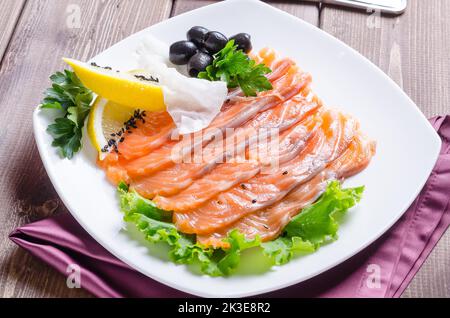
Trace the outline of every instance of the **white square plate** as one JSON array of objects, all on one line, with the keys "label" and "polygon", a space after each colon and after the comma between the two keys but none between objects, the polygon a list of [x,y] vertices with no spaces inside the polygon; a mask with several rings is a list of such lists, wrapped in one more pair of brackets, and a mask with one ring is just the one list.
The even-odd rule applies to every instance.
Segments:
[{"label": "white square plate", "polygon": [[231,297],[255,295],[285,287],[308,279],[339,264],[369,245],[393,225],[410,205],[423,186],[437,159],[441,143],[438,136],[418,108],[398,86],[380,70],[357,52],[319,29],[297,18],[263,3],[252,0],[235,0],[218,3],[177,16],[135,34],[106,50],[95,58],[96,63],[124,70],[132,69],[136,66],[130,56],[146,34],[151,33],[169,44],[183,38],[190,27],[200,24],[212,30],[218,30],[228,35],[244,32],[251,33],[254,47],[258,49],[267,46],[275,48],[281,55],[291,57],[305,70],[314,75],[313,88],[328,106],[335,106],[358,117],[363,129],[369,136],[377,141],[378,148],[377,153],[369,167],[362,173],[347,181],[347,186],[366,184],[366,191],[360,205],[351,211],[339,230],[340,239],[323,247],[317,253],[294,259],[288,264],[263,273],[251,275],[238,275],[225,278],[213,278],[192,273],[187,267],[174,264],[151,254],[148,248],[127,232],[119,210],[114,188],[106,181],[103,171],[95,166],[96,153],[85,138],[83,150],[71,160],[62,160],[51,145],[51,138],[46,132],[46,128],[52,120],[47,112],[36,110],[34,114],[34,132],[40,154],[54,187],[69,210],[86,231],[115,256],[144,274],[164,284],[195,295],[214,297]]}]

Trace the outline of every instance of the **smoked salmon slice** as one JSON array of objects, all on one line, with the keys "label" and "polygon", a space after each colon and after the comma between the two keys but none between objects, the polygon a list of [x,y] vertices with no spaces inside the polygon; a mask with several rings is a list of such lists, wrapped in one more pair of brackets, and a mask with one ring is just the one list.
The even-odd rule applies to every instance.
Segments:
[{"label": "smoked salmon slice", "polygon": [[118,144],[118,148],[120,155],[127,159],[131,159],[140,157],[161,146],[169,139],[172,131],[176,127],[168,112],[163,112],[160,114],[151,113],[151,115],[145,117],[145,123],[137,122],[137,128],[129,132],[125,132],[124,137],[124,142]]},{"label": "smoked salmon slice", "polygon": [[[183,161],[179,158],[171,158],[172,148],[177,144],[183,156],[190,154],[194,148],[203,146],[208,141],[207,137],[201,139],[201,144],[193,144],[190,137],[183,143],[183,135],[181,141],[171,140],[176,131],[172,120],[167,112],[162,112],[161,114],[157,113],[146,116],[146,124],[139,123],[137,129],[133,129],[130,133],[126,132],[124,142],[119,144],[119,155],[112,153],[107,154],[108,160],[99,161],[99,166],[105,170],[107,178],[113,183],[117,185],[117,180],[130,181],[137,176],[149,174],[169,166],[176,160]],[[238,127],[260,112],[269,109],[290,98],[302,90],[306,90],[311,80],[310,75],[299,71],[292,61],[286,59],[286,63],[282,60],[278,63],[281,69],[278,74],[271,91],[254,98],[241,98],[236,101],[225,103],[221,111],[208,128],[204,129],[201,134],[206,136],[219,130],[223,131],[227,128]]]},{"label": "smoked salmon slice", "polygon": [[[248,179],[260,171],[256,170],[257,164],[246,165],[240,169],[238,163],[228,167],[222,167],[221,163],[229,161],[236,156],[241,155],[244,150],[259,142],[264,132],[267,136],[271,132],[268,128],[277,129],[277,132],[282,132],[316,112],[321,105],[314,101],[309,101],[304,97],[300,95],[276,107],[259,114],[252,120],[229,136],[224,140],[219,138],[202,149],[199,158],[189,158],[188,163],[178,163],[168,168],[135,180],[131,185],[139,193],[148,198],[158,195],[168,196],[176,194],[192,184],[197,179],[213,171],[214,174],[211,179],[216,184],[218,176],[223,176],[224,171],[236,177],[239,168]],[[220,187],[221,191],[226,190],[225,183],[231,186],[241,181],[246,180],[243,175],[233,180],[227,178],[227,182],[221,182]],[[189,204],[193,207],[201,203],[206,198],[197,196],[198,202],[191,201],[183,203]],[[155,198],[155,202],[161,202],[162,209],[173,210],[168,206],[162,207],[164,198]],[[277,147],[282,151],[287,151],[290,144],[281,144],[284,148]],[[280,153],[281,159],[288,157],[289,153]],[[290,137],[295,138],[300,142],[301,138],[293,133]],[[252,176],[245,168],[250,168],[254,172]],[[278,157],[278,153],[272,153],[271,156]],[[212,169],[219,165],[218,171]],[[286,135],[282,136],[287,138],[290,136]]]},{"label": "smoked salmon slice", "polygon": [[[199,179],[194,182],[187,188],[178,194],[170,196],[158,196],[154,198],[154,202],[161,208],[166,210],[180,212],[196,208],[210,199],[222,192],[229,189],[235,185],[244,182],[264,170],[267,165],[269,169],[271,164],[282,164],[291,160],[305,147],[307,140],[311,137],[315,122],[312,115],[304,121],[291,128],[280,136],[277,147],[273,147],[270,149],[257,149],[260,144],[256,144],[249,151],[252,162],[236,163],[225,163],[221,164],[208,174]],[[310,110],[317,110],[316,106]],[[263,159],[258,157],[263,155]]]},{"label": "smoked salmon slice", "polygon": [[272,108],[290,99],[294,96],[304,91],[309,92],[308,88],[312,78],[309,74],[301,72],[296,66],[292,66],[285,75],[273,83],[273,89],[259,94],[256,98],[238,98],[233,103],[237,103],[239,106],[232,106],[219,114],[210,126],[192,138],[183,138],[172,155],[172,160],[176,162],[185,162],[185,156],[191,156],[194,149],[203,147],[211,141],[212,137],[215,137],[218,133],[225,134],[227,129],[240,127],[260,113]]},{"label": "smoked salmon slice", "polygon": [[269,241],[279,236],[284,228],[294,216],[298,214],[303,208],[313,203],[325,190],[329,181],[336,179],[341,179],[350,177],[358,173],[366,168],[375,153],[375,143],[369,140],[359,132],[349,146],[341,156],[327,166],[327,168],[308,182],[296,188],[282,200],[266,209],[261,210],[246,216],[230,226],[218,232],[206,235],[201,235],[197,236],[197,241],[203,245],[207,246],[222,247],[226,248],[228,244],[222,241],[231,229],[237,229],[247,237],[252,238],[258,235],[262,241]]},{"label": "smoked salmon slice", "polygon": [[219,114],[210,126],[203,131],[199,138],[186,138],[178,142],[170,141],[163,146],[166,148],[161,151],[157,149],[150,153],[137,159],[126,162],[122,165],[127,171],[128,175],[134,178],[141,176],[148,175],[161,169],[157,167],[166,167],[174,164],[177,162],[186,162],[185,156],[191,156],[193,149],[198,147],[202,148],[210,141],[211,137],[216,135],[218,130],[224,133],[226,128],[234,128],[240,126],[255,116],[259,113],[276,106],[281,103],[299,93],[303,88],[309,84],[311,78],[308,74],[300,73],[294,67],[283,79],[279,79],[280,83],[276,84],[272,93],[266,95],[253,98],[251,102],[246,101],[243,105],[234,106]]},{"label": "smoked salmon slice", "polygon": [[[124,181],[142,196],[152,200],[161,209],[173,212],[173,223],[181,233],[196,235],[199,244],[216,248],[228,248],[229,244],[224,240],[232,229],[236,229],[249,238],[260,237],[262,241],[270,241],[279,236],[292,218],[318,199],[332,180],[343,180],[358,173],[367,167],[375,153],[375,144],[360,131],[359,124],[354,118],[336,110],[323,107],[322,102],[310,89],[312,78],[288,58],[279,59],[275,51],[269,48],[264,48],[250,58],[271,68],[272,72],[266,75],[274,88],[269,91],[260,92],[254,97],[244,97],[240,88],[228,92],[228,97],[221,110],[208,127],[197,133],[178,136],[175,124],[167,112],[153,113],[124,134],[124,140],[118,144],[118,153],[109,152],[99,164],[105,171],[107,178],[115,184]],[[276,144],[260,144],[261,139],[270,138],[276,129],[277,135]]]},{"label": "smoked salmon slice", "polygon": [[311,179],[325,168],[327,164],[336,159],[348,146],[352,140],[357,127],[356,121],[352,118],[333,110],[325,110],[320,117],[322,123],[310,139],[305,148],[297,157],[275,169],[267,175],[260,174],[244,183],[236,186],[227,191],[223,192],[197,209],[185,212],[175,212],[173,216],[174,223],[181,232],[188,233],[203,234],[213,232],[229,225],[246,215],[269,206],[279,201],[297,186]]},{"label": "smoked salmon slice", "polygon": [[[159,147],[169,140],[173,131],[176,127],[168,112],[161,112],[159,113],[153,113],[149,116],[146,117],[146,123],[143,125],[138,125],[138,128],[133,130],[133,133],[125,133],[125,142],[119,144],[119,153],[128,160],[140,157],[149,153],[153,150]],[[269,75],[268,78],[272,83],[284,76],[294,64],[291,59],[285,59],[276,60],[276,61],[272,63],[272,71]],[[226,115],[222,113],[216,118],[216,122],[213,121],[210,126],[213,127],[226,124],[225,119],[229,120],[235,116],[231,114]],[[154,131],[154,127],[158,128],[157,132]],[[229,103],[226,107],[230,107],[232,103]],[[234,96],[233,94],[229,94],[230,98]],[[151,130],[147,128],[151,126]],[[236,104],[235,106],[240,106]]]}]

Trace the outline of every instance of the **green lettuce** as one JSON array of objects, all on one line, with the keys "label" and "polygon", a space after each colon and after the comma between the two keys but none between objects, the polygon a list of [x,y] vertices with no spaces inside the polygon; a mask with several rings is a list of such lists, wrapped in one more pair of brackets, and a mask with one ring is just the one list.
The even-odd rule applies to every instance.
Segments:
[{"label": "green lettuce", "polygon": [[171,221],[172,217],[172,213],[158,208],[151,200],[146,199],[139,195],[134,191],[129,192],[128,186],[124,182],[120,182],[118,186],[118,191],[120,198],[120,207],[126,218],[135,214],[141,214],[146,216],[149,218],[160,221]]},{"label": "green lettuce", "polygon": [[313,252],[322,245],[337,238],[338,221],[346,211],[360,201],[364,187],[342,189],[340,183],[336,181],[332,181],[317,202],[302,210],[300,214],[294,217],[285,228],[281,236],[273,241],[262,243],[259,237],[248,239],[236,229],[232,230],[224,240],[230,244],[228,249],[215,249],[198,244],[194,235],[189,235],[179,232],[171,221],[171,212],[159,209],[153,202],[142,197],[134,191],[129,191],[128,186],[123,183],[119,184],[118,191],[120,199],[120,205],[125,221],[134,224],[147,240],[153,243],[166,243],[169,247],[169,256],[176,264],[199,264],[202,273],[212,276],[227,276],[233,273],[239,265],[242,252],[251,248],[258,247],[262,249],[263,254],[270,258],[274,265],[281,265],[290,261],[294,255]]},{"label": "green lettuce", "polygon": [[314,252],[322,245],[330,241],[337,239],[337,233],[339,226],[338,222],[347,211],[361,200],[364,189],[363,186],[354,188],[342,189],[339,181],[331,181],[328,185],[326,190],[318,200],[313,204],[305,208],[288,223],[284,230],[283,235],[273,241],[262,243],[265,254],[273,259],[276,265],[281,265],[289,262],[294,254]]}]

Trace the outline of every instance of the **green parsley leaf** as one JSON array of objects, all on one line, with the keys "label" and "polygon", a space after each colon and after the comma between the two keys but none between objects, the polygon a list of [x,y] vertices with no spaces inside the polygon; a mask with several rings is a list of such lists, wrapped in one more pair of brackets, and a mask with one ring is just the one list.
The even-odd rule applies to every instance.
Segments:
[{"label": "green parsley leaf", "polygon": [[205,71],[199,73],[198,78],[205,79],[212,81],[216,81],[221,80],[227,83],[228,88],[233,88],[240,87],[245,95],[246,96],[256,96],[256,93],[272,89],[272,85],[265,75],[271,72],[271,69],[262,64],[256,64],[256,62],[248,57],[242,50],[237,50],[237,45],[234,44],[234,40],[230,40],[223,49],[214,55],[213,63],[207,67]]},{"label": "green parsley leaf", "polygon": [[63,110],[63,109],[62,105],[58,102],[54,102],[52,103],[45,103],[40,106],[43,109],[52,109]]},{"label": "green parsley leaf", "polygon": [[54,139],[51,145],[59,148],[62,156],[70,159],[73,157],[74,153],[78,152],[81,147],[81,139],[82,135],[81,130],[72,121],[67,118],[55,118],[55,123],[48,126],[47,131],[52,135]]},{"label": "green parsley leaf", "polygon": [[81,149],[82,130],[85,120],[89,113],[91,103],[93,99],[93,93],[83,85],[76,75],[76,74],[66,69],[64,72],[57,72],[50,76],[52,83],[52,87],[47,89],[44,93],[45,96],[42,101],[40,108],[45,109],[52,109],[62,111],[60,117],[56,118],[54,123],[48,126],[47,131],[53,136],[54,140],[52,146],[59,148],[62,156],[66,158],[71,159],[75,153]]}]

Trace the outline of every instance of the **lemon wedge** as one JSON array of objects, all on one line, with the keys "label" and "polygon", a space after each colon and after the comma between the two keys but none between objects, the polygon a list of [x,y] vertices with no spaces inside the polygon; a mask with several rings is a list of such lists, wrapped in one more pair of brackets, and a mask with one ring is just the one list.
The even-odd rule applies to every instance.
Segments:
[{"label": "lemon wedge", "polygon": [[136,109],[151,111],[162,111],[166,109],[162,87],[154,80],[148,77],[107,69],[72,59],[64,58],[63,60],[70,65],[83,84],[97,94],[108,100],[121,105]]},{"label": "lemon wedge", "polygon": [[112,138],[111,134],[115,134],[121,130],[124,122],[125,122],[133,116],[134,109],[116,103],[108,100],[102,97],[98,96],[92,106],[89,116],[87,130],[88,128],[88,134],[92,144],[99,153],[99,159],[102,161],[105,155],[101,150],[108,144],[108,140]]}]

